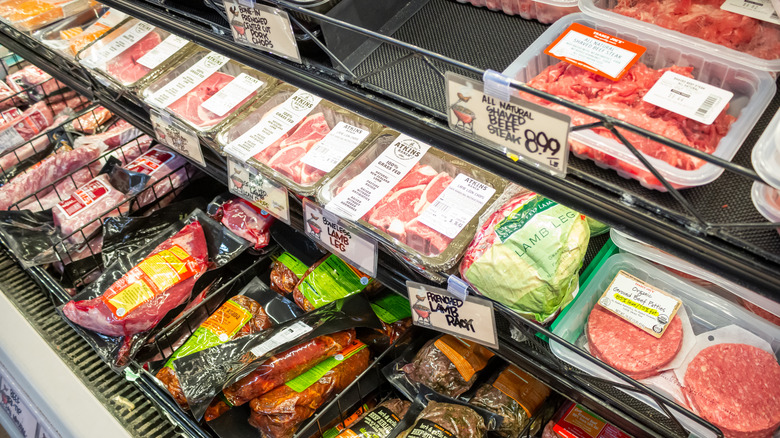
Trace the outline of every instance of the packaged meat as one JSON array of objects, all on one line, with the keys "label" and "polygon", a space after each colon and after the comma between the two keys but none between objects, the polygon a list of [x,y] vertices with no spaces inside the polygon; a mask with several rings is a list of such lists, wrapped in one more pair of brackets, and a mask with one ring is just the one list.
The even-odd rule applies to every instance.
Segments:
[{"label": "packaged meat", "polygon": [[493,11],[501,11],[509,15],[518,15],[526,20],[535,19],[542,23],[548,24],[554,22],[562,17],[579,11],[578,5],[576,0],[456,0],[461,3],[469,3],[475,6],[484,6]]},{"label": "packaged meat", "polygon": [[79,117],[75,120],[71,122],[71,125],[74,130],[88,135],[95,134],[101,126],[113,117],[113,114],[109,110],[102,106],[96,108]]},{"label": "packaged meat", "polygon": [[[505,180],[407,136],[391,130],[383,130],[359,157],[343,167],[336,176],[328,179],[318,192],[317,198],[320,204],[338,215],[357,222],[370,230],[385,242],[399,249],[408,260],[429,270],[444,271],[455,265],[464,251],[477,227],[479,215],[494,203],[506,186]],[[368,193],[359,194],[368,187],[377,187]]]},{"label": "packaged meat", "polygon": [[518,437],[536,414],[537,409],[541,406],[550,394],[550,389],[534,377],[521,370],[514,365],[510,365],[500,372],[492,383],[482,385],[469,403],[488,410],[503,417],[503,420],[497,433],[502,436],[508,438]]},{"label": "packaged meat", "polygon": [[525,317],[534,319],[539,322],[547,322],[576,295],[579,285],[579,272],[587,250],[590,236],[588,224],[584,216],[532,192],[522,192],[507,201],[483,223],[465,254],[460,266],[461,277],[471,284],[478,292],[507,306]]},{"label": "packaged meat", "polygon": [[438,393],[455,398],[469,390],[475,381],[478,374],[493,356],[491,352],[481,345],[449,335],[443,335],[426,343],[424,347],[419,351],[411,363],[404,365],[402,370],[410,381],[424,385]]},{"label": "packaged meat", "polygon": [[[742,64],[663,37],[658,32],[652,33],[622,24],[576,14],[568,16],[554,24],[505,70],[504,74],[539,89],[649,130],[696,149],[727,160],[733,158],[777,88],[768,73],[749,69]],[[639,41],[647,49],[636,64],[618,81],[613,81],[545,54],[544,50],[572,24],[579,24],[628,41]],[[572,132],[569,137],[572,151],[576,156],[593,160],[600,166],[614,169],[623,177],[636,179],[645,187],[662,191],[666,189],[623,144],[603,127]],[[625,130],[619,131],[632,143],[674,188],[698,187],[713,181],[723,172],[723,168]],[[710,101],[697,104],[691,101],[698,114],[709,114],[716,117],[712,124],[706,124],[643,100],[664,92],[660,88],[691,78],[716,89],[707,89],[703,99],[713,96]],[[573,127],[594,122],[593,118],[523,93],[522,97],[571,116]],[[713,112],[721,107],[711,104],[723,101],[727,97],[715,97],[725,92],[733,94],[724,110],[717,115]]]},{"label": "packaged meat", "polygon": [[780,110],[778,110],[767,126],[759,139],[754,146],[752,153],[752,163],[755,170],[764,181],[776,189],[780,189]]},{"label": "packaged meat", "polygon": [[769,1],[749,3],[715,0],[696,0],[681,2],[670,0],[582,0],[579,5],[584,13],[615,23],[624,23],[654,34],[661,34],[684,46],[725,58],[729,58],[742,65],[771,72],[780,72],[780,25]]},{"label": "packaged meat", "polygon": [[[614,381],[622,381],[606,367],[582,359],[572,348],[582,348],[612,367],[632,377],[676,403],[711,421],[691,400],[686,382],[686,369],[697,354],[714,345],[735,343],[763,347],[776,363],[780,344],[780,328],[761,319],[741,307],[631,255],[618,253],[607,259],[565,314],[559,318],[552,332],[575,346],[565,346],[551,339],[550,344],[554,354],[567,363],[597,377]],[[713,435],[683,414],[672,411],[684,427],[699,437]],[[615,313],[619,302],[624,302],[636,310],[633,323]],[[745,388],[737,377],[723,380],[731,393],[743,393]],[[750,390],[751,394],[767,399],[778,396],[766,388]],[[746,358],[728,363],[735,372],[751,366]],[[652,407],[661,410],[650,398],[635,392],[627,392]],[[739,410],[742,419],[750,418],[753,425],[763,428],[761,421],[747,414],[751,409]],[[731,420],[717,426],[731,430],[740,430]],[[649,294],[644,298],[634,296],[637,290]],[[676,313],[670,311],[675,300],[679,302]],[[652,330],[647,328],[650,323],[655,324]]]},{"label": "packaged meat", "polygon": [[188,410],[187,401],[176,376],[175,361],[179,358],[248,334],[257,333],[270,327],[272,323],[262,306],[252,299],[243,295],[237,295],[224,303],[205,321],[201,324],[184,344],[176,350],[166,362],[164,366],[156,375],[164,384],[179,405]]},{"label": "packaged meat", "polygon": [[[751,197],[754,205],[758,212],[768,220],[773,223],[780,223],[780,189],[776,189],[756,181],[753,183],[751,191]],[[780,233],[780,228],[777,228],[778,232]]]},{"label": "packaged meat", "polygon": [[186,158],[161,145],[157,145],[125,166],[127,170],[150,176],[150,180],[147,184],[147,189],[137,195],[137,204],[136,208],[140,208],[162,199],[170,193],[184,188],[196,174],[196,169],[189,164]]},{"label": "packaged meat", "polygon": [[308,267],[294,256],[288,252],[284,252],[277,257],[272,263],[270,277],[270,288],[283,296],[292,293],[296,285],[305,274],[308,269]]},{"label": "packaged meat", "polygon": [[209,212],[214,218],[222,223],[227,228],[239,236],[251,243],[255,249],[261,249],[267,246],[270,241],[270,227],[274,221],[274,217],[269,213],[246,200],[237,197],[226,200],[220,197],[209,206]]},{"label": "packaged meat", "polygon": [[[40,135],[18,147],[0,154],[0,179],[3,185],[7,183],[10,179],[18,175],[43,159],[55,150],[60,152],[64,152],[63,145],[71,146],[58,134],[53,134],[51,140],[48,135]],[[42,134],[52,130],[65,121],[69,117],[62,116],[58,116],[51,125],[42,132]]]},{"label": "packaged meat", "polygon": [[357,157],[381,128],[378,124],[359,116],[303,90],[298,89],[288,84],[282,84],[274,89],[270,94],[259,100],[227,126],[217,136],[216,141],[224,154],[229,155],[242,162],[246,162],[301,195],[309,196],[314,194],[326,177],[333,175],[341,162],[348,162]]},{"label": "packaged meat", "polygon": [[430,401],[417,418],[413,426],[400,434],[398,438],[445,436],[455,438],[483,438],[487,436],[487,429],[483,417],[472,409],[462,405]]},{"label": "packaged meat", "polygon": [[81,34],[101,18],[110,8],[99,4],[80,13],[56,22],[34,32],[32,36],[51,49],[68,58],[73,59],[73,56],[70,51],[70,42]]},{"label": "packaged meat", "polygon": [[83,136],[76,139],[73,143],[75,149],[90,145],[101,145],[107,149],[112,149],[118,146],[123,145],[140,136],[143,133],[137,128],[124,120],[120,119],[109,129],[103,133]]},{"label": "packaged meat", "polygon": [[336,300],[350,296],[360,292],[372,281],[371,277],[347,263],[334,254],[327,256],[309,268],[296,285],[293,291],[294,302],[302,309],[308,312]]},{"label": "packaged meat", "polygon": [[338,353],[308,371],[250,402],[251,413],[250,422],[267,438],[285,438],[292,437],[300,424],[333,397],[341,392],[356,380],[360,374],[368,368],[370,356],[368,348],[361,341],[356,341]]},{"label": "packaged meat", "polygon": [[128,16],[122,12],[114,9],[109,9],[94,23],[85,28],[80,34],[70,39],[69,44],[70,55],[75,56],[90,44],[98,39],[111,29],[121,24]]},{"label": "packaged meat", "polygon": [[25,32],[30,32],[41,28],[56,21],[82,12],[95,4],[93,0],[11,0],[0,4],[0,17],[18,30]]},{"label": "packaged meat", "polygon": [[190,128],[208,138],[212,138],[222,127],[229,115],[239,113],[260,96],[276,84],[276,79],[207,49],[199,48],[187,54],[186,59],[141,91],[141,95],[145,102],[152,107],[169,112]]},{"label": "packaged meat", "polygon": [[8,86],[16,93],[25,93],[17,95],[19,98],[28,100],[37,101],[66,89],[65,85],[34,65],[28,65],[20,70],[6,76],[5,80]]},{"label": "packaged meat", "polygon": [[[364,403],[356,407],[350,415],[346,416],[343,421],[333,420],[327,424],[325,431],[314,436],[325,438],[336,438],[340,432],[353,425],[365,414],[376,407],[376,398],[374,394],[368,396],[363,398]],[[316,427],[321,430],[322,429],[321,425],[317,424]],[[338,417],[342,417],[345,415],[341,415]]]},{"label": "packaged meat", "polygon": [[31,140],[51,126],[54,120],[55,115],[52,111],[49,105],[44,102],[38,102],[20,114],[7,121],[0,123],[0,153],[11,151],[22,145],[27,141]]},{"label": "packaged meat", "polygon": [[545,426],[541,438],[601,438],[605,437],[618,438],[629,438],[630,436],[611,424],[606,422],[589,411],[571,402],[567,402],[559,410],[554,419]]},{"label": "packaged meat", "polygon": [[182,38],[134,18],[110,30],[101,38],[77,56],[77,60],[84,66],[88,68],[107,85],[118,90],[127,89],[132,93],[138,93],[140,89],[167,72],[176,65],[194,49],[195,45]]},{"label": "packaged meat", "polygon": [[406,414],[411,404],[410,402],[398,399],[390,399],[381,403],[373,409],[361,416],[357,421],[340,432],[335,438],[388,438],[391,432]]}]

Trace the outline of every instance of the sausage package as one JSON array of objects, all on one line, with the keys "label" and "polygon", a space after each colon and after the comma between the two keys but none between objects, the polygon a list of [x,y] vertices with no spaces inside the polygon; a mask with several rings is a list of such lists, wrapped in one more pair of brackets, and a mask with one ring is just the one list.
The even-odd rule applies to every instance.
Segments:
[{"label": "sausage package", "polygon": [[293,291],[294,301],[305,311],[310,311],[335,300],[347,297],[360,292],[372,281],[371,277],[347,263],[337,256],[332,254],[327,256],[310,267],[297,283]]}]

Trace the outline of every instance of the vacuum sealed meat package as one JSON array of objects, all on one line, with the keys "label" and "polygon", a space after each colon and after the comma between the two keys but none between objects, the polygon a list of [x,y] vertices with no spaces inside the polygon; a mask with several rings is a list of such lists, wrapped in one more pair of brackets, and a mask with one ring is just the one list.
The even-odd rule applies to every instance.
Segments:
[{"label": "vacuum sealed meat package", "polygon": [[311,311],[335,300],[347,297],[360,292],[372,281],[371,277],[347,263],[335,255],[328,255],[310,267],[297,283],[293,291],[294,300],[303,311]]},{"label": "vacuum sealed meat package", "polygon": [[296,285],[305,274],[309,267],[299,260],[293,255],[288,252],[285,252],[276,257],[272,264],[270,276],[270,288],[283,296],[292,293]]},{"label": "vacuum sealed meat package", "polygon": [[411,427],[400,433],[399,438],[414,437],[427,437],[445,436],[455,438],[483,438],[487,436],[487,428],[484,418],[473,409],[463,405],[433,401],[429,401],[425,407],[419,414]]},{"label": "vacuum sealed meat package", "polygon": [[210,203],[207,212],[236,234],[253,244],[254,249],[258,250],[267,246],[270,241],[270,228],[274,221],[274,217],[268,212],[241,198],[235,197],[228,198],[220,196]]},{"label": "vacuum sealed meat package", "polygon": [[393,430],[405,416],[411,404],[411,402],[394,398],[382,402],[374,408],[364,414],[353,423],[342,430],[335,438],[388,438]]},{"label": "vacuum sealed meat package", "polygon": [[0,16],[15,28],[21,31],[28,32],[36,30],[56,21],[79,13],[93,6],[95,2],[91,0],[8,0],[0,4]]}]

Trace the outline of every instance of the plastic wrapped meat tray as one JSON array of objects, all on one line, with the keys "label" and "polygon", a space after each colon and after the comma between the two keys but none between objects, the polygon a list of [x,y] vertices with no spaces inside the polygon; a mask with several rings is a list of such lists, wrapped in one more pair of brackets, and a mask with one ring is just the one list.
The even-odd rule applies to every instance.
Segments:
[{"label": "plastic wrapped meat tray", "polygon": [[68,55],[73,58],[69,50],[71,40],[78,36],[82,31],[96,22],[109,8],[100,5],[89,9],[81,13],[57,22],[43,28],[33,33],[33,37],[39,40],[49,47],[64,55]]},{"label": "plastic wrapped meat tray", "polygon": [[[420,159],[416,166],[393,189],[357,222],[375,234],[386,243],[400,250],[405,259],[426,270],[443,271],[455,266],[466,249],[476,231],[480,215],[494,204],[508,184],[505,180],[444,152],[431,147]],[[410,230],[410,225],[422,225],[417,219],[434,201],[430,195],[446,190],[444,183],[448,184],[461,173],[496,190],[491,197],[452,240],[432,229],[433,233],[427,233],[422,230]],[[390,146],[400,134],[395,130],[385,129],[378,135],[367,149],[356,159],[344,165],[337,175],[326,182],[318,192],[317,198],[320,205],[326,205],[330,201]],[[411,177],[420,178],[417,188],[421,189],[414,199],[403,200],[395,198],[399,203],[394,215],[378,211],[377,206],[392,209],[388,201],[390,196],[398,195]],[[401,220],[406,232],[399,238],[381,224],[372,219],[372,214],[376,218],[387,220]],[[428,204],[417,212],[406,211],[425,195]],[[439,184],[438,189],[425,190],[430,183]],[[411,217],[407,222],[400,218]]]},{"label": "plastic wrapped meat tray", "polygon": [[80,13],[97,3],[91,0],[6,0],[0,4],[0,17],[7,22],[20,31],[29,32],[34,31],[54,22]]},{"label": "plastic wrapped meat tray", "polygon": [[[307,196],[314,195],[322,183],[338,171],[338,164],[354,160],[365,148],[377,132],[381,129],[380,125],[346,110],[326,100],[321,100],[304,118],[278,140],[261,151],[247,162],[258,169],[265,175],[269,175],[298,194]],[[273,112],[282,106],[298,89],[288,84],[282,84],[256,103],[217,135],[217,143],[224,155],[226,146],[263,121],[273,117]],[[329,163],[332,167],[329,172],[300,161],[311,151],[341,122],[368,132],[367,136],[361,141],[337,163]]]},{"label": "plastic wrapped meat tray", "polygon": [[518,15],[524,19],[535,19],[542,23],[548,24],[552,23],[569,14],[579,12],[577,0],[456,0],[461,3],[469,3],[475,6],[484,7],[494,11],[502,11],[506,14],[511,15]]},{"label": "plastic wrapped meat tray", "polygon": [[[548,74],[559,74],[546,69],[564,62],[542,52],[574,22],[644,46],[647,50],[636,65],[617,83],[607,80],[606,86],[598,79],[566,77],[566,80],[593,80],[598,86],[619,88],[622,81],[635,81],[640,91],[650,84],[641,84],[642,78],[651,76],[631,73],[673,68],[678,72],[691,66],[694,79],[728,91],[734,94],[725,112],[718,118],[735,117],[724,137],[710,132],[715,124],[708,126],[663,110],[661,119],[642,113],[639,107],[630,107],[631,111],[620,111],[609,114],[641,125],[650,130],[677,129],[688,143],[703,149],[702,136],[712,155],[729,160],[734,156],[775,93],[776,86],[768,73],[752,70],[735,61],[718,58],[712,54],[620,23],[610,23],[580,14],[573,14],[556,22],[504,71],[505,75],[533,86],[534,79],[545,81]],[[664,187],[623,144],[609,134],[603,136],[593,130],[572,131],[569,137],[572,151],[576,156],[594,160],[599,166],[616,170],[622,177],[637,179],[644,187],[664,191]],[[645,151],[645,157],[674,188],[682,188],[700,186],[713,181],[723,172],[723,168],[642,138],[635,134],[626,134],[639,149]],[[595,120],[575,111],[552,105],[556,109],[571,115],[574,126]],[[618,107],[619,102],[591,99],[586,103],[595,110],[607,111],[599,107]],[[716,145],[708,135],[717,135],[721,138]],[[567,70],[576,73],[584,70],[574,67]],[[586,95],[574,94],[580,103]],[[672,126],[673,118],[679,120],[679,127]],[[716,120],[716,124],[722,125],[727,122]],[[530,100],[545,102],[535,97]]]}]

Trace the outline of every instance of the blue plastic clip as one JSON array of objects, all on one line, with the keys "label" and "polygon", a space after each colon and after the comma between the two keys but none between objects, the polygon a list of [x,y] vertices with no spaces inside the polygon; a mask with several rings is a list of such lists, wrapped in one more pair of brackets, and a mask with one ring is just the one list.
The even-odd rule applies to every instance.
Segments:
[{"label": "blue plastic clip", "polygon": [[494,70],[486,70],[483,76],[484,88],[484,94],[494,97],[503,101],[509,101],[511,95],[510,78],[509,78]]},{"label": "blue plastic clip", "polygon": [[448,278],[448,282],[447,291],[454,296],[459,299],[465,301],[469,293],[468,293],[469,285],[465,281],[458,277],[454,275],[450,275]]},{"label": "blue plastic clip", "polygon": [[255,0],[238,0],[239,5],[242,6],[250,8],[254,8],[255,6]]}]

